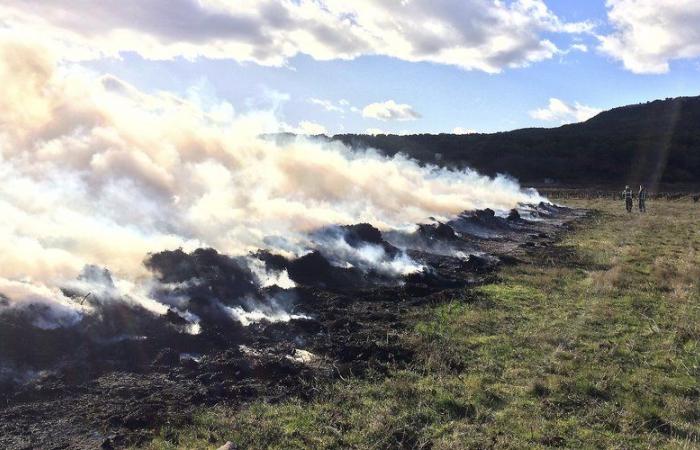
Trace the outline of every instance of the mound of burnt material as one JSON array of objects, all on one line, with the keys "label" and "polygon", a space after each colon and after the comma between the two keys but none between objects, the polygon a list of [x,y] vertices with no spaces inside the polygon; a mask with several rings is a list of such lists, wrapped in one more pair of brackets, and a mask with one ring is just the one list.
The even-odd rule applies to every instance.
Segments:
[{"label": "mound of burnt material", "polygon": [[560,206],[550,203],[540,202],[536,207],[536,209],[541,215],[550,217],[557,216],[566,211],[570,209],[564,206]]},{"label": "mound of burnt material", "polygon": [[74,375],[83,380],[113,370],[126,370],[141,371],[150,364],[152,359],[163,347],[168,345],[186,349],[198,346],[202,343],[188,342],[198,337],[183,334],[181,325],[171,323],[169,315],[161,316],[140,306],[121,299],[114,299],[93,296],[84,303],[89,308],[78,323],[68,326],[37,324],[31,308],[7,312],[0,316],[0,362],[9,362],[20,372],[25,373],[64,367],[81,367]]},{"label": "mound of burnt material", "polygon": [[399,249],[385,241],[380,230],[367,223],[360,223],[362,224],[348,225],[340,227],[344,232],[343,238],[349,245],[355,248],[359,248],[367,244],[378,246],[382,248],[389,258],[393,258],[400,253]]},{"label": "mound of burnt material", "polygon": [[515,222],[520,221],[522,220],[521,216],[518,210],[514,208],[515,209],[511,209],[506,219],[511,222]]},{"label": "mound of burnt material", "polygon": [[512,222],[502,217],[497,216],[493,210],[487,209],[470,212],[461,213],[456,219],[449,221],[447,224],[460,233],[485,238],[492,238],[497,237],[501,234],[510,230]]},{"label": "mound of burnt material", "polygon": [[501,263],[497,257],[486,255],[450,256],[411,250],[410,255],[414,258],[424,263],[427,268],[423,271],[408,275],[405,279],[407,288],[413,288],[417,286],[429,287],[433,289],[450,289],[467,286],[478,282],[484,274],[492,273]]},{"label": "mound of burnt material", "polygon": [[346,288],[365,284],[364,278],[361,272],[353,268],[343,268],[334,266],[318,251],[314,251],[301,257],[289,262],[287,269],[290,278],[296,283],[303,285],[330,288]]},{"label": "mound of burnt material", "polygon": [[285,257],[281,255],[273,253],[267,250],[258,250],[257,252],[253,252],[250,256],[263,262],[267,271],[280,272],[287,270],[289,264],[289,260]]},{"label": "mound of burnt material", "polygon": [[453,241],[459,238],[452,227],[446,224],[439,222],[435,224],[419,224],[417,232],[422,238],[428,241]]},{"label": "mound of burnt material", "polygon": [[[182,318],[191,326],[195,325],[203,332],[229,337],[237,335],[236,330],[257,318],[264,319],[287,318],[294,302],[294,295],[282,289],[262,288],[256,275],[251,271],[245,258],[233,258],[220,254],[212,249],[199,249],[189,254],[181,250],[167,251],[152,255],[146,262],[146,266],[156,273],[160,284],[152,290],[152,294],[161,304],[169,305],[176,313],[168,315],[171,323],[182,323]],[[265,265],[281,270],[287,269],[290,264],[284,257],[262,252],[256,255],[264,260]]]},{"label": "mound of burnt material", "polygon": [[350,267],[339,267],[332,264],[320,251],[316,250],[294,259],[288,259],[283,256],[266,251],[259,251],[251,255],[263,262],[267,270],[281,271],[286,270],[290,279],[298,285],[332,289],[353,288],[367,284],[367,276],[357,269]]},{"label": "mound of burnt material", "polygon": [[489,255],[477,255],[471,254],[466,262],[466,267],[467,271],[480,274],[485,273],[491,272],[497,268],[501,263],[499,258]]},{"label": "mound of burnt material", "polygon": [[313,241],[318,248],[302,256],[292,259],[266,251],[259,251],[250,255],[263,262],[267,271],[286,271],[290,279],[298,285],[330,289],[360,289],[379,285],[396,284],[401,282],[401,274],[399,268],[405,255],[401,250],[384,239],[380,230],[366,223],[325,228],[312,233]]},{"label": "mound of burnt material", "polygon": [[35,326],[35,317],[31,309],[23,310],[8,311],[0,315],[0,365],[10,362],[14,365],[36,369],[53,365],[60,361],[62,355],[70,354],[81,345],[82,341],[81,335],[75,329],[67,330],[63,328],[43,329]]},{"label": "mound of burnt material", "polygon": [[189,254],[180,249],[172,251],[164,251],[150,255],[145,262],[146,267],[155,273],[160,283],[183,284],[196,280],[199,282],[187,287],[187,293],[192,296],[216,297],[220,299],[237,298],[247,295],[255,295],[258,290],[253,273],[240,258],[233,258],[219,253],[213,249],[198,249]]},{"label": "mound of burnt material", "polygon": [[561,223],[560,219],[576,213],[576,212],[565,206],[561,206],[546,202],[541,202],[538,204],[521,204],[518,209],[522,217],[528,220],[534,220],[547,219],[557,223]]},{"label": "mound of burnt material", "polygon": [[441,257],[463,257],[477,250],[471,242],[461,236],[449,225],[435,220],[435,223],[425,224],[418,224],[416,230],[412,232],[394,231],[386,233],[386,239],[394,245],[406,249],[407,254],[413,259],[425,265],[431,266],[432,256]]}]

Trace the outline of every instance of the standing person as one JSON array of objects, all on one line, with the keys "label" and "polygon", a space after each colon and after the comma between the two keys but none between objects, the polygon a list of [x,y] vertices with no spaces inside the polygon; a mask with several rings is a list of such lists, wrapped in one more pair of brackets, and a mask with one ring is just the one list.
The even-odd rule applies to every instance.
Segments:
[{"label": "standing person", "polygon": [[638,196],[639,209],[642,213],[646,212],[646,204],[647,192],[643,185],[640,185]]},{"label": "standing person", "polygon": [[633,195],[632,191],[629,186],[628,184],[622,194],[625,201],[627,211],[629,214],[632,210],[633,204]]}]

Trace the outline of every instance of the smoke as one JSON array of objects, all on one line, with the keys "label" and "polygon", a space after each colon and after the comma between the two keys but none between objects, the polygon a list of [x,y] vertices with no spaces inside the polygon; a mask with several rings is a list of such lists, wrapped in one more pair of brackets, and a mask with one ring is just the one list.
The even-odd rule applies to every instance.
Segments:
[{"label": "smoke", "polygon": [[274,297],[268,304],[261,304],[258,302],[249,302],[247,310],[240,306],[228,307],[224,307],[227,313],[234,319],[238,321],[244,326],[260,321],[264,319],[270,322],[286,322],[293,319],[308,319],[307,315],[289,313],[284,302],[280,304]]},{"label": "smoke", "polygon": [[364,272],[375,271],[382,275],[394,278],[418,272],[423,269],[423,266],[409,258],[404,252],[385,241],[380,231],[368,223],[348,226],[336,226],[324,228],[311,234],[311,242],[307,245],[321,252],[334,266],[349,268],[356,268]]},{"label": "smoke", "polygon": [[284,289],[289,289],[294,287],[297,285],[289,277],[288,271],[286,269],[276,270],[269,270],[261,259],[253,258],[247,259],[248,267],[255,276],[257,280],[258,285],[264,288],[273,286],[277,286]]},{"label": "smoke", "polygon": [[[144,92],[111,75],[95,75],[77,66],[65,65],[40,47],[3,37],[0,43],[0,175],[0,293],[5,294],[0,309],[33,307],[39,311],[34,325],[47,328],[74,324],[104,299],[125,299],[156,314],[164,314],[170,305],[152,295],[154,279],[150,270],[143,263],[145,256],[165,250],[211,247],[225,254],[242,255],[259,248],[272,248],[298,257],[311,249],[313,231],[340,224],[367,222],[383,230],[404,228],[431,216],[444,220],[466,210],[488,207],[506,211],[521,202],[539,202],[537,194],[522,191],[514,181],[503,177],[493,179],[469,172],[420,165],[402,155],[386,158],[371,150],[354,152],[340,144],[298,137],[281,143],[258,136],[283,129],[270,111],[234,116],[228,103],[206,104],[164,92]],[[388,254],[385,247],[369,244],[356,247],[337,237],[315,244],[335,249],[330,259],[398,275],[421,269],[402,253]],[[259,285],[293,286],[286,272],[267,273],[258,268],[249,268]],[[65,290],[91,296],[83,305],[66,296]],[[91,265],[109,268],[109,278],[99,274]],[[237,309],[230,313],[243,317]]]},{"label": "smoke", "polygon": [[82,316],[81,309],[67,298],[57,289],[53,289],[43,285],[25,281],[0,278],[0,301],[0,311],[5,309],[24,310],[31,316],[31,323],[35,326],[42,329],[52,329],[61,326],[70,326],[80,321]]}]

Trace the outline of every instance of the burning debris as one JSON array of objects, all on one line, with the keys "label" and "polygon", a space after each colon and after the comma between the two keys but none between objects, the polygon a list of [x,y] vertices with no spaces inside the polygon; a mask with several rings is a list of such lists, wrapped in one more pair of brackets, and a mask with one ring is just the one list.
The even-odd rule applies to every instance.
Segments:
[{"label": "burning debris", "polygon": [[[0,444],[11,447],[29,443],[47,442],[55,438],[35,429],[30,440],[20,432],[22,416],[13,412],[40,401],[44,408],[70,408],[87,412],[94,424],[112,430],[110,435],[86,439],[85,449],[97,445],[102,438],[127,445],[168,417],[171,421],[197,406],[222,402],[237,403],[264,395],[305,395],[298,380],[306,376],[359,376],[370,367],[379,372],[388,364],[411,360],[411,351],[374,338],[390,327],[401,327],[401,317],[407,309],[447,291],[481,281],[534,235],[543,241],[555,234],[560,223],[573,218],[577,212],[548,205],[526,205],[502,218],[490,210],[463,214],[450,221],[418,225],[412,230],[383,232],[368,224],[324,228],[309,234],[308,251],[297,257],[261,250],[242,256],[229,256],[207,247],[188,252],[181,249],[150,253],[143,264],[153,276],[144,282],[148,289],[125,289],[108,269],[87,265],[75,281],[64,285],[61,295],[73,302],[78,320],[43,326],[51,318],[45,303],[14,309],[4,294],[0,302],[0,394],[3,398],[0,414]],[[72,418],[65,442],[80,446],[70,439],[85,438],[78,415]],[[260,274],[286,274],[292,285],[284,287],[265,284]],[[157,393],[164,398],[151,401],[152,409],[140,411],[140,397]],[[410,271],[388,269],[395,260],[416,268]],[[100,415],[107,410],[113,411],[111,418]],[[136,296],[146,296],[155,306]]]}]

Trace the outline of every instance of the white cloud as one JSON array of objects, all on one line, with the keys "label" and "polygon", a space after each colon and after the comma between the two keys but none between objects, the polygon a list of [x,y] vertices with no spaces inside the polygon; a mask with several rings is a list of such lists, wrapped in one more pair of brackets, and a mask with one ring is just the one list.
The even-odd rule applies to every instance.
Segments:
[{"label": "white cloud", "polygon": [[289,125],[283,124],[282,129],[287,132],[303,135],[309,135],[313,136],[323,134],[328,134],[327,129],[322,125],[318,123],[306,120],[304,120],[299,122],[298,126],[294,127]]},{"label": "white cloud", "polygon": [[308,121],[301,121],[298,128],[301,134],[312,135],[327,134],[328,132],[326,128],[322,125],[314,122]]},{"label": "white cloud", "polygon": [[590,23],[564,23],[540,0],[497,1],[493,0],[418,0],[395,2],[376,0],[238,0],[234,2],[223,0],[47,0],[28,2],[24,0],[4,0],[0,8],[4,26],[25,31],[28,36],[41,36],[56,42],[64,56],[76,59],[93,58],[131,50],[148,59],[192,58],[201,57],[231,59],[281,67],[296,54],[304,53],[318,60],[351,59],[364,55],[383,55],[413,62],[424,61],[495,73],[507,68],[526,66],[563,52],[548,38],[553,34],[579,34],[592,30]]},{"label": "white cloud", "polygon": [[405,129],[396,131],[389,131],[377,128],[368,128],[365,130],[365,134],[376,136],[381,134],[388,135],[403,136],[407,136],[416,134],[415,131]]},{"label": "white cloud", "polygon": [[334,104],[331,100],[320,99],[316,98],[310,98],[309,101],[311,103],[319,106],[326,111],[331,112],[344,113],[343,105],[342,101],[338,103],[338,105]]},{"label": "white cloud", "polygon": [[625,68],[636,73],[665,73],[669,71],[670,60],[695,58],[700,56],[700,3],[696,0],[607,0],[608,19],[614,30],[611,34],[598,36],[600,41],[599,50],[623,62]]},{"label": "white cloud", "polygon": [[536,119],[544,121],[566,123],[585,121],[594,116],[603,110],[591,107],[576,102],[572,105],[568,104],[561,100],[556,98],[550,98],[549,103],[547,107],[530,111],[530,116]]},{"label": "white cloud", "polygon": [[392,100],[386,100],[388,101],[373,103],[365,106],[362,111],[362,116],[366,118],[371,118],[384,121],[408,121],[415,120],[421,117],[419,113],[415,111],[411,105],[405,104],[399,104]]},{"label": "white cloud", "polygon": [[460,127],[455,127],[452,131],[453,134],[474,134],[478,132],[476,130]]}]

